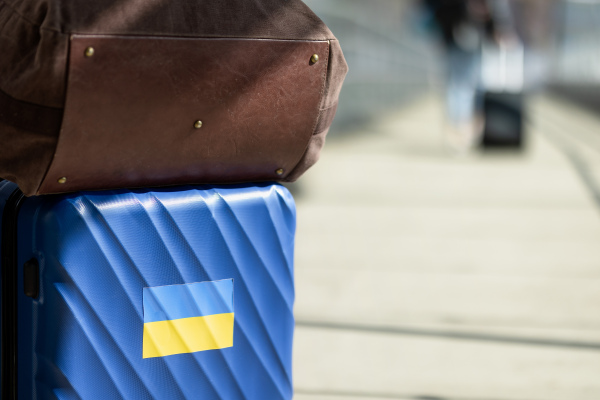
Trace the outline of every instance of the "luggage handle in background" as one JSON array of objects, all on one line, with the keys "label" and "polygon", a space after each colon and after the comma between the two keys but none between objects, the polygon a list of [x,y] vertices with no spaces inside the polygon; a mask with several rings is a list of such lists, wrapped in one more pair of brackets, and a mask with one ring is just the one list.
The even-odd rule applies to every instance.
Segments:
[{"label": "luggage handle in background", "polygon": [[482,61],[481,73],[482,87],[485,91],[519,93],[523,91],[524,87],[524,46],[519,40],[509,44],[486,41],[482,47]]}]

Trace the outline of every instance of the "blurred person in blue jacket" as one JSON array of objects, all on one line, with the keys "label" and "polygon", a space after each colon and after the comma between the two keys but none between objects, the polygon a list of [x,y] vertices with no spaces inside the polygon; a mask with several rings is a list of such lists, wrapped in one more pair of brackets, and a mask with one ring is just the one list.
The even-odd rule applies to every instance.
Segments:
[{"label": "blurred person in blue jacket", "polygon": [[510,6],[506,0],[422,0],[427,8],[441,36],[447,62],[446,105],[449,125],[446,130],[446,138],[449,146],[458,151],[465,151],[475,144],[481,132],[483,121],[480,111],[481,107],[481,47],[486,40],[500,41],[511,40]]}]

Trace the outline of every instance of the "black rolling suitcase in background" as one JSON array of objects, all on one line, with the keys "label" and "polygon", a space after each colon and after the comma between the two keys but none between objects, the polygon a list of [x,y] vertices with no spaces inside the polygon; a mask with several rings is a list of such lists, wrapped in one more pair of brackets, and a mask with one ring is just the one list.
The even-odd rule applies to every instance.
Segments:
[{"label": "black rolling suitcase in background", "polygon": [[481,144],[482,148],[507,148],[520,149],[524,142],[524,70],[523,65],[524,53],[522,44],[515,44],[511,47],[488,45],[484,46],[482,54],[482,73],[483,99],[482,110],[484,121]]},{"label": "black rolling suitcase in background", "polygon": [[483,99],[484,127],[482,142],[482,147],[509,147],[520,148],[523,143],[523,128],[524,110],[523,112],[524,97],[522,93],[497,92],[486,92]]}]

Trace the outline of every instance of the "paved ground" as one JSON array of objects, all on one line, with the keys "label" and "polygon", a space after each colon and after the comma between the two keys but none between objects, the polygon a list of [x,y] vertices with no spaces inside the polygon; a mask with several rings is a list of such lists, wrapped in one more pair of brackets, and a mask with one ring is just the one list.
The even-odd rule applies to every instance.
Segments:
[{"label": "paved ground", "polygon": [[368,129],[329,142],[319,164],[305,175],[297,189],[298,227],[296,262],[297,296],[296,310],[297,323],[294,372],[297,400],[385,399],[456,400],[600,400],[600,217],[596,199],[600,199],[596,177],[600,175],[600,119],[546,97],[532,101],[528,150],[520,154],[474,154],[459,158],[444,151],[441,138],[442,110],[434,96],[427,96],[397,112],[372,121]]}]

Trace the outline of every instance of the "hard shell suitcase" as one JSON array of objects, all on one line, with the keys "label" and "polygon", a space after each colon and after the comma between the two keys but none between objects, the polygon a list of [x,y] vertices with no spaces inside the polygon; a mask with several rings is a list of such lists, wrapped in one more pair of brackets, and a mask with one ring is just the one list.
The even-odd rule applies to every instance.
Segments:
[{"label": "hard shell suitcase", "polygon": [[201,186],[165,189],[78,193],[29,198],[24,197],[12,182],[0,182],[0,209],[2,217],[2,371],[2,400],[23,399],[261,399],[292,399],[291,359],[293,330],[293,247],[295,228],[294,200],[285,188],[276,184],[213,187]]},{"label": "hard shell suitcase", "polygon": [[517,42],[509,46],[488,44],[482,47],[482,61],[483,111],[484,124],[481,145],[485,148],[507,148],[520,149],[524,141],[524,101],[525,97],[524,56],[524,48],[521,43]]},{"label": "hard shell suitcase", "polygon": [[523,114],[524,102],[522,93],[495,92],[488,92],[484,94],[483,105],[484,121],[484,129],[482,143],[484,147],[504,147],[521,148],[523,140],[523,122],[524,118]]}]

